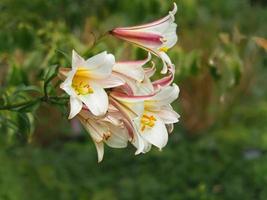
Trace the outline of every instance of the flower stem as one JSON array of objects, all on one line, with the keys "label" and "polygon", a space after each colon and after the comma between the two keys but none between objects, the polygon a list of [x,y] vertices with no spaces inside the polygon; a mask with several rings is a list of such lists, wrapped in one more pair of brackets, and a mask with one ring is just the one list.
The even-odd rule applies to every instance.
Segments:
[{"label": "flower stem", "polygon": [[[31,100],[18,103],[14,104],[4,105],[5,106],[0,106],[0,110],[11,110],[22,107],[34,104],[38,102],[55,103],[56,101],[63,100],[67,100],[68,98],[69,97],[65,97],[51,96],[52,97],[46,96],[42,96],[44,97],[39,97],[35,99]],[[60,104],[63,105],[64,105],[64,103]]]}]

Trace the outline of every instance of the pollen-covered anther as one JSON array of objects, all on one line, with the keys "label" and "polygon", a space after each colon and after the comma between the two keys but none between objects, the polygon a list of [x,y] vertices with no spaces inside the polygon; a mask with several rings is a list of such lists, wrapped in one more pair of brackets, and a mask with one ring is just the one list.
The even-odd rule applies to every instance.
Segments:
[{"label": "pollen-covered anther", "polygon": [[80,82],[78,83],[80,84],[72,84],[73,89],[74,89],[78,96],[79,95],[83,95],[95,93],[94,92],[93,88],[87,83],[82,81]]},{"label": "pollen-covered anther", "polygon": [[165,46],[162,47],[161,48],[160,46],[159,51],[167,53],[165,52],[167,52],[169,48]]},{"label": "pollen-covered anther", "polygon": [[144,131],[146,127],[147,128],[151,128],[154,127],[156,119],[153,115],[149,116],[145,114],[144,114],[141,119],[141,131]]},{"label": "pollen-covered anther", "polygon": [[103,138],[104,140],[108,140],[111,136],[111,132],[109,131],[108,131],[103,134]]}]

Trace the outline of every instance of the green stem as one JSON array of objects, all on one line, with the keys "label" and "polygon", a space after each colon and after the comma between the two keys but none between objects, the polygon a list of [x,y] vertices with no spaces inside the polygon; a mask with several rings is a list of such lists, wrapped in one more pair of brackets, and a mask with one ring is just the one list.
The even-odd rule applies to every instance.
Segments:
[{"label": "green stem", "polygon": [[48,85],[50,82],[51,81],[58,75],[56,74],[55,72],[52,76],[47,79],[44,83],[44,89],[43,87],[44,93],[44,98],[47,99],[48,99],[48,90],[47,92]]},{"label": "green stem", "polygon": [[36,99],[32,100],[19,103],[9,105],[1,106],[0,105],[0,110],[10,110],[25,106],[30,105],[37,102],[41,100],[41,98]]},{"label": "green stem", "polygon": [[[69,97],[64,97],[50,96],[52,97],[46,96],[42,96],[44,97],[40,97],[32,100],[26,101],[19,103],[6,105],[4,106],[0,106],[0,110],[11,110],[22,107],[26,106],[31,105],[38,102],[38,101],[42,102],[51,103],[49,102],[54,103],[57,101],[62,100],[67,100],[68,98]],[[63,102],[62,105],[64,105]]]}]

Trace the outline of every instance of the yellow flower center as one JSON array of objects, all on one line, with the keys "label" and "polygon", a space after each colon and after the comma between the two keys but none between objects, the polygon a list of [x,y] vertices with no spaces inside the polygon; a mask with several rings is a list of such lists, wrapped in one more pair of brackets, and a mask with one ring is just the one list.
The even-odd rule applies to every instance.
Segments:
[{"label": "yellow flower center", "polygon": [[73,78],[72,82],[72,86],[75,91],[77,94],[78,95],[85,95],[94,93],[94,91],[92,87],[90,86],[89,81],[89,70],[83,68],[79,68]]},{"label": "yellow flower center", "polygon": [[159,47],[159,51],[165,52],[165,54],[168,50],[168,47],[164,46],[160,48]]},{"label": "yellow flower center", "polygon": [[141,119],[141,131],[144,131],[146,127],[147,128],[151,128],[154,127],[156,119],[153,115],[149,116],[145,114],[144,113]]}]

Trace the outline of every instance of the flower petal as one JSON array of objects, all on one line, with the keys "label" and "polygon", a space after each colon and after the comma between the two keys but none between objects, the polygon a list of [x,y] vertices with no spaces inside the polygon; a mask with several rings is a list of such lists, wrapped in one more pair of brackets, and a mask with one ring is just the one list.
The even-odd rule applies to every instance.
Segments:
[{"label": "flower petal", "polygon": [[141,137],[145,139],[147,142],[152,144],[160,149],[161,149],[167,144],[168,138],[168,133],[164,123],[160,118],[159,116],[158,116],[154,113],[146,112],[147,115],[152,115],[156,118],[155,125],[152,127],[147,127],[143,130],[141,130],[142,128],[140,121],[140,119],[136,119],[135,122],[138,126],[138,131]]},{"label": "flower petal", "polygon": [[121,92],[115,91],[114,91],[110,93],[110,95],[120,101],[124,102],[133,103],[142,101],[146,100],[150,100],[154,95],[155,97],[155,93],[150,94],[146,95],[129,95]]},{"label": "flower petal", "polygon": [[72,69],[77,69],[77,67],[82,66],[84,64],[84,60],[74,49],[72,52]]},{"label": "flower petal", "polygon": [[176,3],[174,3],[174,7],[172,11],[170,11],[168,15],[160,19],[153,22],[137,26],[127,27],[123,29],[129,30],[142,29],[144,29],[157,26],[167,22],[174,22],[175,18],[174,20],[174,15],[175,15],[177,11],[177,7]]},{"label": "flower petal", "polygon": [[126,40],[130,42],[144,45],[150,48],[154,48],[162,45],[163,44],[162,40],[163,36],[155,32],[146,32],[141,30],[129,30],[122,28],[116,28],[111,31],[111,34],[121,39]]},{"label": "flower petal", "polygon": [[122,79],[113,74],[108,77],[104,79],[95,79],[94,82],[95,82],[100,86],[104,88],[112,88],[120,86],[126,83],[125,82],[123,79]]},{"label": "flower petal", "polygon": [[71,119],[75,116],[81,111],[82,107],[82,101],[72,96],[70,96],[70,111],[68,119]]},{"label": "flower petal", "polygon": [[90,86],[92,87],[93,91],[94,92],[86,95],[79,95],[79,97],[81,100],[95,116],[101,116],[105,114],[107,112],[108,108],[108,97],[104,89],[101,87],[95,84],[91,83]]},{"label": "flower petal", "polygon": [[76,94],[72,87],[72,81],[74,76],[76,72],[76,69],[73,69],[66,74],[67,76],[65,80],[63,80],[65,81],[61,83],[60,88],[64,90],[65,92],[71,96],[76,96]]},{"label": "flower petal", "polygon": [[173,65],[169,57],[166,53],[161,51],[161,52],[158,53],[159,57],[162,59],[163,63],[163,69],[161,70],[161,74],[166,74],[168,70],[168,66],[169,68],[173,67]]},{"label": "flower petal", "polygon": [[144,152],[144,151],[148,145],[146,141],[139,135],[137,131],[134,131],[134,136],[132,140],[131,139],[131,143],[135,146],[137,150],[136,149],[135,155],[137,155],[143,152]]},{"label": "flower petal", "polygon": [[161,106],[168,105],[178,98],[179,92],[179,87],[175,84],[172,85],[174,86],[169,86],[161,89],[157,94],[152,97],[151,98],[151,99],[145,101],[145,107],[149,108],[153,110],[156,109],[160,109]]},{"label": "flower petal", "polygon": [[146,68],[144,69],[145,73],[145,74],[148,78],[152,77],[155,73],[156,72],[156,68],[154,62],[152,62],[152,67]]},{"label": "flower petal", "polygon": [[82,124],[88,133],[96,143],[97,141],[98,143],[103,141],[103,135],[104,131],[107,131],[105,130],[101,130],[101,127],[96,125],[93,121],[92,119],[88,118],[83,118],[87,115],[81,114],[86,112],[83,112],[83,109],[79,114],[79,119]]},{"label": "flower petal", "polygon": [[172,124],[166,124],[166,127],[169,134],[171,134],[174,128],[174,125]]},{"label": "flower petal", "polygon": [[171,73],[166,76],[153,82],[152,83],[153,86],[156,91],[158,88],[162,88],[168,86],[172,83],[174,78],[174,74],[172,73]]},{"label": "flower petal", "polygon": [[98,163],[102,161],[103,160],[104,152],[104,146],[103,142],[97,143],[98,142],[94,142],[97,150],[98,162]]},{"label": "flower petal", "polygon": [[130,78],[140,82],[144,79],[145,73],[143,68],[142,67],[151,59],[151,55],[149,52],[147,59],[143,60],[133,61],[124,61],[118,62],[114,65],[113,70],[114,71],[118,73],[122,74]]},{"label": "flower petal", "polygon": [[85,62],[86,66],[90,71],[90,77],[94,79],[102,79],[108,77],[110,74],[111,76],[112,69],[115,63],[115,58],[112,54],[108,54],[105,52],[103,52],[99,54],[90,58]]},{"label": "flower petal", "polygon": [[172,106],[165,106],[161,107],[161,108],[159,112],[157,112],[157,114],[165,124],[170,124],[177,123],[179,120],[180,115],[174,111],[171,107]]},{"label": "flower petal", "polygon": [[109,146],[113,148],[123,148],[127,147],[128,139],[129,141],[129,136],[127,130],[124,128],[119,127],[111,125],[109,126],[111,134],[111,135],[106,141],[105,139],[105,143]]}]

